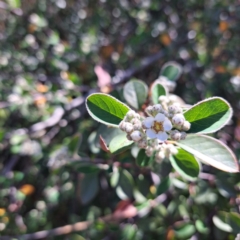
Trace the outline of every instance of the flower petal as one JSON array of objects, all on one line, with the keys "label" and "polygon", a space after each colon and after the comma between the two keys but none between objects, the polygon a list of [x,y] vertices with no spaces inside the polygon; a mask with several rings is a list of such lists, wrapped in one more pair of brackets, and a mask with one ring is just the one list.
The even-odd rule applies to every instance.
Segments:
[{"label": "flower petal", "polygon": [[163,123],[163,127],[165,131],[168,131],[172,129],[172,125],[171,121],[167,118],[166,117]]},{"label": "flower petal", "polygon": [[144,126],[147,128],[151,128],[152,124],[153,126],[154,118],[152,117],[148,117],[144,119],[143,122]]},{"label": "flower petal", "polygon": [[155,120],[159,122],[163,122],[165,118],[165,115],[161,113],[159,113],[155,116]]},{"label": "flower petal", "polygon": [[166,141],[168,137],[167,133],[163,132],[158,132],[157,137],[160,141]]},{"label": "flower petal", "polygon": [[146,134],[149,138],[153,138],[152,139],[157,137],[157,133],[152,129],[148,129],[146,130]]}]

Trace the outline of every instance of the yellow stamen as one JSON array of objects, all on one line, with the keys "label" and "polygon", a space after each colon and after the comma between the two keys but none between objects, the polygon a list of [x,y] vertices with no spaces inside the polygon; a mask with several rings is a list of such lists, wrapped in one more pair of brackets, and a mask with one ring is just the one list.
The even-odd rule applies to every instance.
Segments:
[{"label": "yellow stamen", "polygon": [[154,124],[152,128],[154,128],[152,129],[156,131],[154,132],[163,132],[164,130],[162,122],[160,122],[154,121]]}]

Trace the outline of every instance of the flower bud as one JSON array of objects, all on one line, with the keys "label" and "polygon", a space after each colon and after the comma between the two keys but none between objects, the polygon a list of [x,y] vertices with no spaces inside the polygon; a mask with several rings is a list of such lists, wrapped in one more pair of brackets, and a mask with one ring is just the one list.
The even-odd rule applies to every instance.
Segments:
[{"label": "flower bud", "polygon": [[181,133],[179,131],[175,130],[170,133],[170,138],[173,140],[177,141],[181,139]]},{"label": "flower bud", "polygon": [[139,114],[135,112],[134,115],[135,120],[136,119],[140,119],[140,115]]},{"label": "flower bud", "polygon": [[188,131],[190,129],[191,125],[188,121],[185,121],[181,129],[184,131]]},{"label": "flower bud", "polygon": [[168,102],[169,101],[167,96],[162,95],[162,97],[161,95],[158,99],[160,103],[164,102]]},{"label": "flower bud", "polygon": [[160,151],[158,152],[157,152],[155,157],[157,161],[158,160],[163,160],[165,157],[165,155],[164,151]]},{"label": "flower bud", "polygon": [[153,104],[153,108],[152,106],[153,111],[160,113],[162,111],[162,107],[161,104],[155,104],[154,106]]},{"label": "flower bud", "polygon": [[137,142],[142,139],[144,135],[143,134],[143,133],[137,130],[133,131],[130,135],[133,141]]},{"label": "flower bud", "polygon": [[141,122],[139,123],[137,123],[133,125],[133,129],[136,130],[141,130],[142,129],[142,125]]},{"label": "flower bud", "polygon": [[132,141],[132,139],[130,135],[128,134],[127,133],[126,138],[130,141]]},{"label": "flower bud", "polygon": [[153,112],[153,107],[152,106],[148,106],[145,110],[145,112],[149,115],[151,115]]},{"label": "flower bud", "polygon": [[131,110],[127,112],[126,116],[130,119],[134,117],[135,113],[135,111]]},{"label": "flower bud", "polygon": [[181,132],[181,136],[180,139],[183,140],[185,139],[187,135],[186,132]]},{"label": "flower bud", "polygon": [[146,155],[149,157],[151,157],[154,151],[155,150],[151,147],[147,147],[145,151]]},{"label": "flower bud", "polygon": [[147,146],[147,140],[145,139],[141,139],[138,143],[138,147],[141,148],[146,148]]},{"label": "flower bud", "polygon": [[133,131],[133,125],[130,123],[126,123],[125,126],[125,130],[128,134],[129,133]]},{"label": "flower bud", "polygon": [[168,109],[169,113],[173,113],[174,114],[178,113],[182,113],[182,111],[181,106],[180,108],[177,104],[173,104],[169,106]]},{"label": "flower bud", "polygon": [[175,124],[177,126],[182,126],[184,123],[185,119],[183,115],[184,114],[177,114],[173,116],[172,120],[173,124]]},{"label": "flower bud", "polygon": [[124,120],[120,122],[119,127],[122,131],[125,131],[126,123]]}]

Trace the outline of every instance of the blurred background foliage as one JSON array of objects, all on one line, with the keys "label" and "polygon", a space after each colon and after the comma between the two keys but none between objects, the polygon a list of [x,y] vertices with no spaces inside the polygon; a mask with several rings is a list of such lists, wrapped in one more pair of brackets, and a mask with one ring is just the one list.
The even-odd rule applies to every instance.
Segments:
[{"label": "blurred background foliage", "polygon": [[38,234],[27,236],[23,239],[156,239],[234,239],[240,230],[240,202],[239,195],[240,179],[239,174],[228,174],[204,165],[198,180],[194,182],[188,182],[173,172],[170,164],[166,161],[154,170],[138,167],[135,162],[136,154],[134,148],[118,155],[113,156],[99,149],[99,134],[103,136],[107,143],[119,130],[109,129],[93,121],[86,113],[84,99],[90,93],[98,91],[109,92],[120,99],[123,84],[132,77],[138,78],[150,85],[158,76],[161,67],[165,62],[175,60],[183,66],[183,73],[179,80],[175,93],[191,104],[210,96],[222,96],[230,102],[234,110],[234,115],[230,124],[217,133],[217,137],[231,147],[239,159],[240,149],[240,58],[240,33],[239,29],[240,15],[240,2],[233,0],[183,1],[157,0],[7,0],[0,2],[0,158],[0,232],[2,236],[18,236],[43,230],[48,230],[82,221],[89,221],[94,223],[80,227],[83,231],[60,229],[49,231],[42,237]]}]

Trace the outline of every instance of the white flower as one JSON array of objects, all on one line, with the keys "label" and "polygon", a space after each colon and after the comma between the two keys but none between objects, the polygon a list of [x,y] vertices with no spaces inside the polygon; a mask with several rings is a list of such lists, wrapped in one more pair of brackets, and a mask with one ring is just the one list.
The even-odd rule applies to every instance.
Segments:
[{"label": "white flower", "polygon": [[143,122],[143,124],[146,130],[146,134],[148,137],[153,139],[156,138],[163,142],[163,141],[167,140],[168,136],[169,135],[165,132],[168,131],[170,131],[172,129],[172,125],[170,121],[164,114],[160,113],[159,113],[154,117],[147,117]]}]

